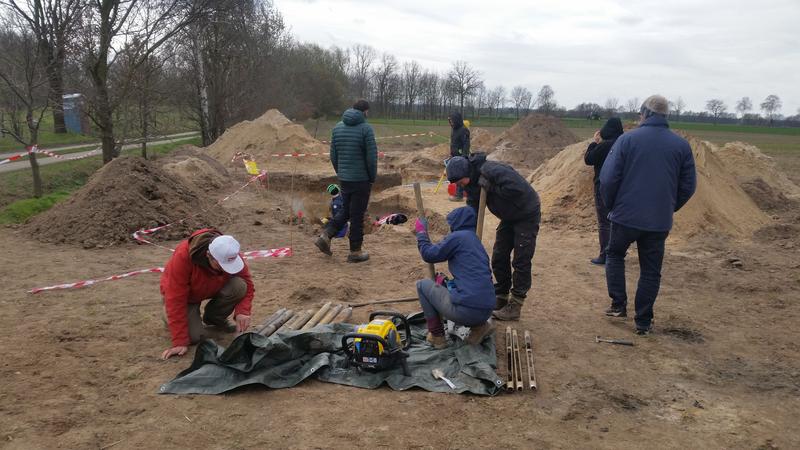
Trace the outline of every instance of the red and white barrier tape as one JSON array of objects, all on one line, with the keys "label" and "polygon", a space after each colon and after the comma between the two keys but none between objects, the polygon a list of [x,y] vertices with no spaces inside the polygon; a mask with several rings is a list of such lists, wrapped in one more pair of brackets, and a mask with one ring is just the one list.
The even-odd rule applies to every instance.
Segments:
[{"label": "red and white barrier tape", "polygon": [[[429,132],[409,134],[398,135],[394,136],[389,136],[377,137],[376,140],[380,140],[411,137],[432,136],[436,135],[433,131],[429,131]],[[327,144],[331,141],[323,141],[319,141]]]},{"label": "red and white barrier tape", "polygon": [[0,165],[1,165],[18,160],[25,156],[29,155],[29,154],[34,152],[39,151],[36,146],[31,146],[33,147],[28,147],[24,153],[20,153],[0,161]]},{"label": "red and white barrier tape", "polygon": [[[118,280],[146,273],[162,273],[165,267],[156,267],[152,268],[132,271],[103,278],[86,280],[32,289],[28,293],[35,294],[45,291],[87,287],[101,282]],[[244,259],[252,259],[272,257],[275,258],[287,257],[292,255],[292,249],[289,247],[276,248],[278,249],[260,250],[243,252],[242,255]]]}]

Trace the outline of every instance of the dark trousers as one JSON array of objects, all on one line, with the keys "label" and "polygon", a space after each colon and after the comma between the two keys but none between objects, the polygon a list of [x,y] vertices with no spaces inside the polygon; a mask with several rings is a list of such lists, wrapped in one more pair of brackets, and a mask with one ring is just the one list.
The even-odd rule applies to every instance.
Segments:
[{"label": "dark trousers", "polygon": [[594,193],[596,213],[597,215],[599,242],[600,248],[599,259],[606,259],[606,249],[608,245],[610,233],[611,224],[608,218],[609,211],[606,207],[599,193],[599,186],[596,182]]},{"label": "dark trousers", "polygon": [[612,302],[612,307],[627,308],[627,299],[625,275],[625,256],[630,245],[636,241],[639,258],[640,274],[635,299],[635,320],[637,328],[645,328],[649,327],[653,318],[653,308],[660,286],[661,271],[665,247],[665,241],[669,232],[650,232],[628,227],[612,222],[605,267],[608,292]]},{"label": "dark trousers", "polygon": [[[237,304],[243,299],[247,292],[247,286],[245,281],[239,277],[232,277],[206,304],[204,312],[201,320],[200,303],[191,303],[187,304],[187,319],[191,344],[195,344],[207,338],[206,330],[203,323],[211,325],[222,325],[233,312]],[[164,313],[164,322],[167,323],[166,310]]]},{"label": "dark trousers", "polygon": [[532,259],[534,255],[541,216],[540,211],[536,211],[532,218],[513,222],[501,220],[496,231],[496,238],[492,253],[491,264],[495,279],[495,293],[500,294],[512,294],[516,297],[524,299],[531,286],[532,272]]},{"label": "dark trousers", "polygon": [[326,232],[329,237],[336,236],[345,225],[350,222],[349,238],[351,251],[358,251],[362,248],[364,229],[364,217],[369,201],[372,185],[369,181],[357,182],[340,181],[340,187],[343,203],[343,207],[339,209],[333,218],[326,226]]}]

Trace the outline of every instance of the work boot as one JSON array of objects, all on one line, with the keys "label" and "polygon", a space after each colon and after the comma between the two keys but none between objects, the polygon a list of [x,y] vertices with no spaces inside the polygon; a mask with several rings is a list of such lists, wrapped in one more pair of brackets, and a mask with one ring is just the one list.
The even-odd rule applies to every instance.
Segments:
[{"label": "work boot", "polygon": [[364,262],[369,260],[369,255],[366,251],[360,250],[351,251],[348,256],[347,262],[351,263],[355,263]]},{"label": "work boot", "polygon": [[226,333],[234,333],[237,329],[237,325],[232,321],[226,319],[223,323],[206,322],[204,319],[204,323],[209,326]]},{"label": "work boot", "polygon": [[332,256],[332,251],[331,253],[330,247],[331,239],[326,232],[323,232],[315,241],[314,243],[319,250],[327,255]]},{"label": "work boot", "polygon": [[465,340],[466,343],[473,345],[478,345],[488,336],[495,331],[495,327],[493,323],[488,319],[487,321],[480,325],[476,326],[470,328],[470,332],[468,336]]},{"label": "work boot", "polygon": [[604,256],[598,256],[598,257],[591,259],[590,262],[595,265],[605,265],[606,260]]},{"label": "work boot", "polygon": [[499,310],[493,312],[493,317],[499,320],[504,321],[514,321],[519,320],[521,313],[521,307],[524,302],[524,298],[522,298],[512,295],[508,302],[504,307]]},{"label": "work boot", "polygon": [[509,295],[510,294],[507,293],[503,294],[496,294],[496,306],[495,304],[494,310],[499,310],[503,308],[508,304]]},{"label": "work boot", "polygon": [[622,307],[616,307],[612,306],[605,311],[605,315],[611,317],[627,317],[626,308]]},{"label": "work boot", "polygon": [[426,337],[426,341],[434,347],[435,349],[440,350],[446,348],[448,345],[446,338],[443,335],[439,336],[433,335],[432,333],[428,332]]}]

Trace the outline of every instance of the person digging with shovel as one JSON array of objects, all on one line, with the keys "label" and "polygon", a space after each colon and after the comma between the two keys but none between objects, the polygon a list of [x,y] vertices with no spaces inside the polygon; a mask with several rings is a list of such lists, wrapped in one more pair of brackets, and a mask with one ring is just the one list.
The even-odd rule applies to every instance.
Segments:
[{"label": "person digging with shovel", "polygon": [[430,263],[448,262],[448,267],[454,278],[446,281],[439,279],[440,283],[430,279],[420,280],[416,285],[419,299],[427,322],[428,331],[427,341],[439,350],[447,346],[442,319],[452,320],[456,324],[470,327],[471,331],[465,342],[475,345],[480,344],[484,338],[494,331],[494,326],[489,319],[496,304],[488,255],[476,234],[477,216],[473,208],[464,206],[451,211],[446,217],[452,231],[441,242],[433,244],[428,236],[427,221],[417,218],[414,230],[417,237],[419,251],[424,261]]}]

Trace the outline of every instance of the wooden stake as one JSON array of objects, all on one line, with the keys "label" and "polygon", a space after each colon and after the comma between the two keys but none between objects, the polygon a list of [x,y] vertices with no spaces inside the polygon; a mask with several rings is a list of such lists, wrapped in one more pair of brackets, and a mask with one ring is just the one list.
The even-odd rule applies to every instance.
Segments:
[{"label": "wooden stake", "polygon": [[482,188],[480,193],[478,214],[477,223],[477,228],[476,232],[479,240],[482,240],[486,206],[486,195],[487,197],[486,189]]},{"label": "wooden stake", "polygon": [[[415,195],[416,205],[418,210],[418,214],[421,219],[425,219],[425,212],[421,192],[420,184],[416,181],[413,185]],[[435,281],[435,267],[433,263],[428,263],[429,275],[431,279]]]},{"label": "wooden stake", "polygon": [[402,303],[409,302],[418,301],[418,296],[413,296],[415,297],[410,297],[394,299],[379,300],[373,301],[354,304],[348,305],[353,308],[356,308],[365,306],[376,305],[394,303]]}]

